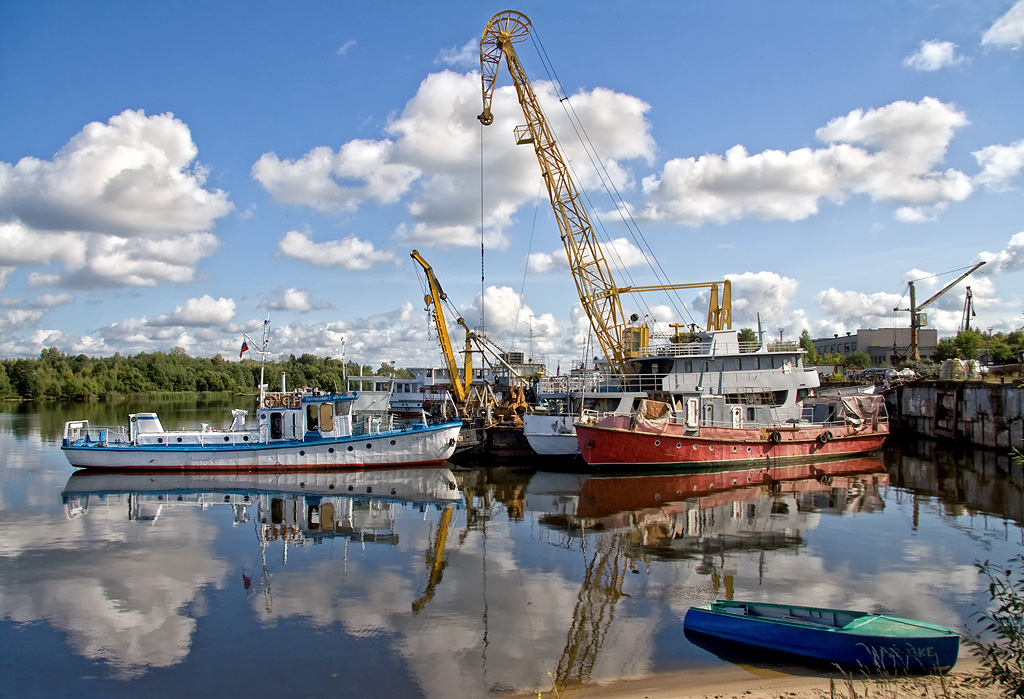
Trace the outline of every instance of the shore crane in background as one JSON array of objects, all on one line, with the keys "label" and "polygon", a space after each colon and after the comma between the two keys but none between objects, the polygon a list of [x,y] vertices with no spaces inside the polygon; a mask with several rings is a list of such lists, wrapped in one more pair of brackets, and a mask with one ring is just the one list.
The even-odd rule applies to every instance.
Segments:
[{"label": "shore crane in background", "polygon": [[[470,335],[468,328],[464,356],[464,377],[460,377],[459,370],[451,342],[441,302],[447,301],[447,297],[431,267],[416,250],[412,250],[411,257],[423,267],[430,293],[424,297],[427,309],[431,312],[435,322],[438,338],[450,379],[453,396],[457,406],[464,406],[468,399],[469,387],[472,381],[472,353]],[[460,316],[457,322],[465,328],[464,320]]]},{"label": "shore crane in background", "polygon": [[922,304],[917,305],[914,281],[908,281],[910,305],[909,309],[896,307],[892,311],[897,312],[901,311],[910,312],[910,321],[911,337],[908,349],[908,359],[915,361],[920,360],[919,343],[919,329],[927,324],[927,317],[921,311],[979,268],[986,263],[984,261],[976,264],[963,274],[935,294]]},{"label": "shore crane in background", "polygon": [[484,363],[493,366],[489,356],[505,367],[513,378],[523,383],[528,383],[502,355],[490,345],[494,343],[483,335],[472,331],[452,305],[448,304],[456,318],[457,324],[465,330],[464,365],[461,376],[442,305],[448,298],[432,268],[417,250],[412,250],[410,256],[423,268],[430,293],[424,296],[427,311],[431,313],[450,380],[450,386],[453,400],[464,420],[479,416],[480,412],[500,422],[518,422],[527,406],[522,385],[511,385],[500,402],[495,395],[492,386],[473,381],[473,351],[479,352]]},{"label": "shore crane in background", "polygon": [[581,302],[605,355],[613,369],[621,375],[629,374],[630,359],[637,357],[641,348],[650,344],[647,324],[632,326],[640,318],[635,314],[626,319],[620,300],[620,294],[703,288],[711,288],[711,303],[708,316],[708,330],[731,328],[731,286],[729,281],[657,286],[620,287],[616,285],[568,167],[513,46],[527,38],[531,28],[530,19],[517,11],[504,11],[492,16],[481,37],[481,68],[483,111],[477,118],[486,127],[494,122],[491,105],[498,70],[503,55],[528,124],[514,128],[518,145],[533,144],[560,231],[562,239]]},{"label": "shore crane in background", "polygon": [[970,331],[971,318],[976,316],[976,314],[973,303],[973,295],[970,286],[966,286],[966,292],[965,303],[960,326],[958,332]]}]

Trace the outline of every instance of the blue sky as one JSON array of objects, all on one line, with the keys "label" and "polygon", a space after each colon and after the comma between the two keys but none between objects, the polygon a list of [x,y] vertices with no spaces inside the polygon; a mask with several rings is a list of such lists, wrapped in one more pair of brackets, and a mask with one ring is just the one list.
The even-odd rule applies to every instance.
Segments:
[{"label": "blue sky", "polygon": [[[494,102],[495,124],[480,128],[479,39],[488,19],[506,3],[228,3],[42,2],[0,5],[0,357],[37,356],[46,346],[93,356],[184,348],[192,355],[237,357],[243,331],[257,331],[270,315],[273,351],[426,367],[440,362],[435,336],[423,308],[423,282],[409,251],[419,249],[469,323],[553,365],[590,356],[588,332],[531,148],[515,146],[511,128],[524,120],[503,65]],[[523,2],[514,7],[532,20],[534,39],[516,48],[583,188],[622,285],[658,283],[649,270],[653,258],[673,283],[733,280],[734,325],[814,337],[908,324],[906,282],[914,279],[921,302],[978,260],[988,264],[928,307],[929,322],[942,336],[957,332],[968,284],[978,311],[973,326],[1006,332],[1024,324],[1024,0],[849,3],[777,2]],[[566,94],[640,233],[638,248],[591,168],[555,95]],[[673,299],[624,297],[624,306],[659,325],[704,319],[707,301],[690,291]]]}]

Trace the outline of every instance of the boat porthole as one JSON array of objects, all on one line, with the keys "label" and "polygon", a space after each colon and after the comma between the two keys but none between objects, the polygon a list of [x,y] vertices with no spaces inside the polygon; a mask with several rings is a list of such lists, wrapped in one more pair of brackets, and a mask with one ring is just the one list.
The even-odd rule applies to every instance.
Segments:
[{"label": "boat porthole", "polygon": [[333,447],[332,447],[328,449],[328,452],[333,454],[335,451]]},{"label": "boat porthole", "polygon": [[243,501],[245,502],[249,502],[250,501],[250,497],[248,495],[244,495],[243,497]]},{"label": "boat porthole", "polygon": [[654,445],[657,446],[655,447],[660,446],[660,440],[655,440]]},{"label": "boat porthole", "polygon": [[395,444],[396,446],[396,440],[390,440],[390,445],[394,446]]},{"label": "boat porthole", "polygon": [[177,443],[178,441],[179,443],[183,441],[182,438],[183,437],[178,437],[177,439]]},{"label": "boat porthole", "polygon": [[715,445],[709,445],[709,451],[714,451],[715,447]]},{"label": "boat porthole", "polygon": [[366,446],[367,449],[372,449],[372,443],[367,443]]},{"label": "boat porthole", "polygon": [[333,490],[335,487],[335,485],[334,484],[330,484],[328,487],[329,490]]},{"label": "boat porthole", "polygon": [[698,449],[698,445],[697,444],[693,444],[695,445],[692,445],[692,448],[695,452]]},{"label": "boat porthole", "polygon": [[183,496],[178,496],[177,500],[180,502],[183,501]]},{"label": "boat porthole", "polygon": [[230,502],[231,497],[229,496],[231,495],[225,495],[224,498],[224,502]]},{"label": "boat porthole", "polygon": [[692,489],[695,493],[697,491],[697,487],[695,484],[692,488]]},{"label": "boat porthole", "polygon": [[655,494],[654,498],[656,502],[661,500],[661,496],[660,493],[655,493]]},{"label": "boat porthole", "polygon": [[682,495],[682,491],[681,490],[677,490],[676,493],[677,496],[681,496]]},{"label": "boat porthole", "polygon": [[244,435],[246,436],[243,436],[243,441],[249,441],[249,439],[248,435]]},{"label": "boat porthole", "polygon": [[157,498],[158,501],[163,501],[164,497],[163,495],[159,495]]},{"label": "boat porthole", "polygon": [[713,483],[712,482],[708,488],[713,490],[715,488],[715,484]]},{"label": "boat porthole", "polygon": [[230,437],[225,435],[224,440],[226,442],[230,441]]},{"label": "boat porthole", "polygon": [[738,448],[735,446],[732,447],[732,452],[736,453]]},{"label": "boat porthole", "polygon": [[752,448],[748,446],[747,448],[747,452],[750,453],[752,450]]},{"label": "boat porthole", "polygon": [[299,454],[300,456],[304,456],[305,455],[305,451],[304,450],[300,450]]},{"label": "boat porthole", "polygon": [[300,482],[299,485],[300,488],[304,488],[305,487],[305,483],[304,482]]},{"label": "boat porthole", "polygon": [[349,485],[347,489],[350,492],[354,490],[354,487],[351,485]]},{"label": "boat porthole", "polygon": [[394,496],[397,494],[397,490],[393,488],[392,489],[390,493],[393,497]]},{"label": "boat porthole", "polygon": [[368,493],[369,494],[373,492],[372,486],[368,486],[366,489],[366,493]]},{"label": "boat porthole", "polygon": [[163,443],[163,438],[158,438],[157,441],[159,443]]},{"label": "boat porthole", "polygon": [[677,442],[676,447],[677,449],[681,448],[682,445],[681,442]]},{"label": "boat porthole", "polygon": [[351,452],[351,450],[352,452],[354,448],[352,447],[354,446],[348,446],[347,450]]}]

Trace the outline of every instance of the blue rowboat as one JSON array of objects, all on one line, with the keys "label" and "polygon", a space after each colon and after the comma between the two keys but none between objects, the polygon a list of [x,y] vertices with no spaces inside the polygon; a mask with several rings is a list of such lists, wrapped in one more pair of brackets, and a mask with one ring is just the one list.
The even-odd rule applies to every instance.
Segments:
[{"label": "blue rowboat", "polygon": [[881,614],[780,604],[720,600],[703,607],[691,607],[683,619],[687,637],[698,634],[779,654],[799,657],[814,662],[862,672],[915,674],[947,671],[956,663],[959,646],[959,634],[944,626]]}]

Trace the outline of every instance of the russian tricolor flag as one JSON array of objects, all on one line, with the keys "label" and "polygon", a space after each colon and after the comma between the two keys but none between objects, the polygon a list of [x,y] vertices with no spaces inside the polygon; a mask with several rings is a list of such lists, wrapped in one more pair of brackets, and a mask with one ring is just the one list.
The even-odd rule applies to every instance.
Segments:
[{"label": "russian tricolor flag", "polygon": [[241,347],[239,356],[240,360],[244,354],[249,348],[248,344],[246,340],[243,340]]}]

